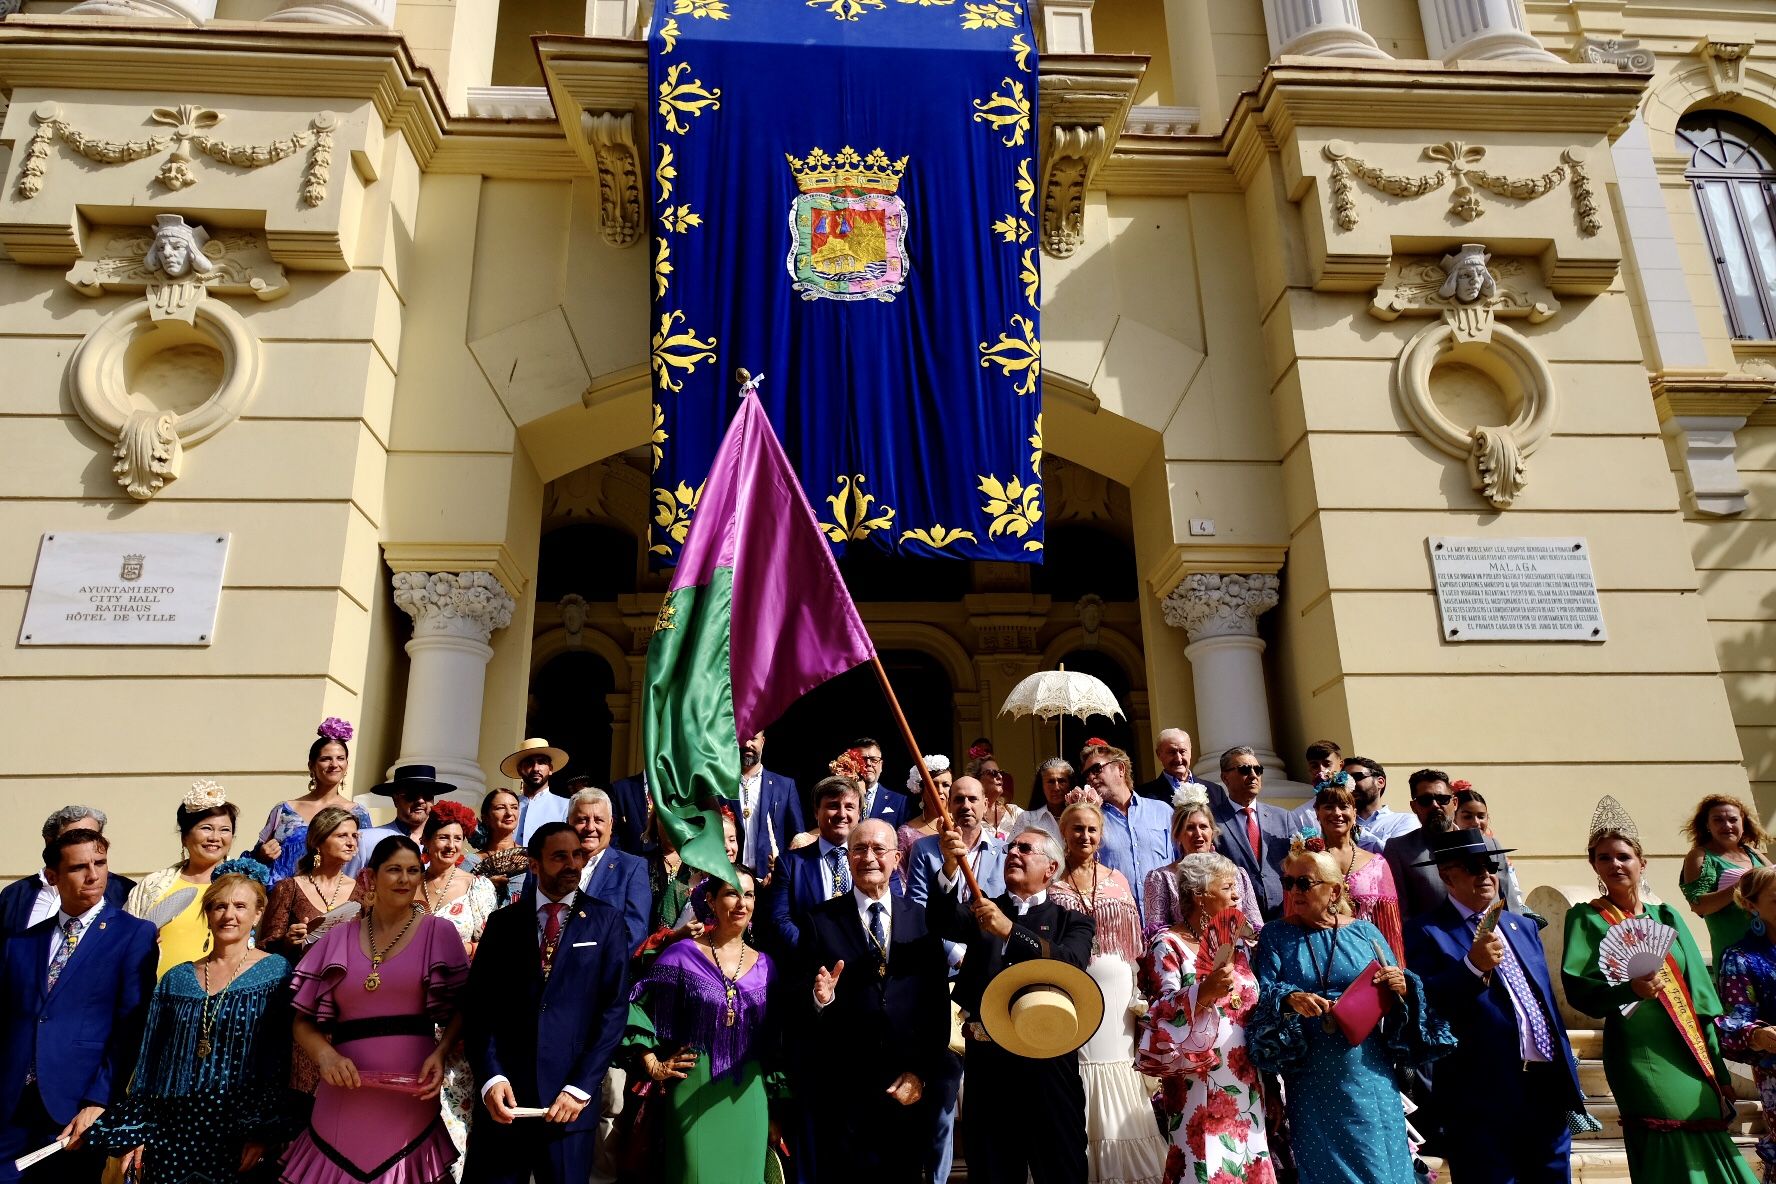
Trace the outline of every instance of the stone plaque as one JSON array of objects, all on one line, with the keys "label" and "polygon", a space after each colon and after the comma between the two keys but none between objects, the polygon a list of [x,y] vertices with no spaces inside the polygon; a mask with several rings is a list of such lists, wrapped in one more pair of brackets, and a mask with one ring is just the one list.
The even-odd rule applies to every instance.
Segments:
[{"label": "stone plaque", "polygon": [[1491,539],[1433,536],[1428,539],[1444,639],[1453,642],[1494,640],[1603,641],[1607,638],[1586,540],[1569,537]]},{"label": "stone plaque", "polygon": [[226,533],[144,533],[54,532],[43,535],[20,636],[20,645],[203,646],[212,642],[230,535]]}]

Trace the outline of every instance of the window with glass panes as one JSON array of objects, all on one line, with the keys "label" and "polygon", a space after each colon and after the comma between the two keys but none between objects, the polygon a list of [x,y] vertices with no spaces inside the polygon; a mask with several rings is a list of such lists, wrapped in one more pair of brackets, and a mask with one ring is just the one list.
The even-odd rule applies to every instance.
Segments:
[{"label": "window with glass panes", "polygon": [[1755,123],[1723,112],[1703,111],[1684,117],[1678,124],[1678,141],[1692,154],[1686,176],[1693,188],[1734,338],[1776,339],[1776,156],[1776,138]]}]

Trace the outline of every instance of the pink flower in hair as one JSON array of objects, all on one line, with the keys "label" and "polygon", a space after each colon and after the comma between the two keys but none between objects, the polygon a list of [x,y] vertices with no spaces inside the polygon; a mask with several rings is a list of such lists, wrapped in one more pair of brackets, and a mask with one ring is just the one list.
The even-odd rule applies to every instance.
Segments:
[{"label": "pink flower in hair", "polygon": [[328,717],[317,727],[317,734],[328,739],[343,742],[349,742],[355,733],[353,727],[349,722],[337,717]]}]

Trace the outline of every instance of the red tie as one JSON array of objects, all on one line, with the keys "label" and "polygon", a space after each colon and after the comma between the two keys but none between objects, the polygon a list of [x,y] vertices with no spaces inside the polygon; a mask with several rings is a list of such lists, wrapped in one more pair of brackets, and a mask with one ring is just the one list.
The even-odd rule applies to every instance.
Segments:
[{"label": "red tie", "polygon": [[1256,860],[1261,860],[1262,856],[1261,847],[1261,834],[1259,825],[1256,815],[1255,807],[1249,806],[1243,808],[1247,818],[1247,830],[1250,847]]},{"label": "red tie", "polygon": [[561,930],[561,915],[566,906],[562,903],[550,903],[545,906],[546,917],[540,951],[540,960],[543,971],[547,973],[550,968],[554,951],[558,943]]}]

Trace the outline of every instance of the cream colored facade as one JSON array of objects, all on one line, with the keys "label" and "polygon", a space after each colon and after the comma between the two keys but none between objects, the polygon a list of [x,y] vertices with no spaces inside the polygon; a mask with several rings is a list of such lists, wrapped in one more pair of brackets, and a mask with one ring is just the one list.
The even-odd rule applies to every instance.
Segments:
[{"label": "cream colored facade", "polygon": [[[1050,529],[1075,531],[1070,574],[977,566],[945,598],[863,604],[881,648],[922,655],[949,687],[954,732],[924,742],[951,751],[986,732],[1025,787],[1053,732],[993,715],[1017,677],[1084,650],[1120,671],[1144,762],[1158,727],[1189,727],[1201,754],[1248,742],[1299,778],[1304,743],[1326,735],[1389,765],[1402,810],[1407,771],[1433,763],[1484,788],[1529,883],[1584,883],[1583,826],[1599,793],[1615,792],[1647,831],[1657,887],[1674,896],[1680,823],[1702,792],[1752,793],[1767,820],[1776,798],[1776,341],[1733,341],[1675,132],[1687,112],[1720,108],[1776,129],[1776,14],[1752,2],[1695,6],[1501,0],[1050,0],[1037,11],[1042,34],[1044,425]],[[182,649],[9,647],[0,680],[7,753],[0,780],[14,823],[0,839],[0,874],[32,870],[40,817],[74,799],[112,812],[120,869],[156,868],[175,855],[172,805],[192,778],[214,776],[243,804],[243,831],[300,788],[309,729],[326,714],[357,722],[352,787],[367,789],[393,764],[424,760],[474,796],[548,704],[533,695],[550,661],[582,652],[604,664],[610,776],[638,767],[638,679],[661,585],[632,544],[594,598],[543,571],[549,532],[584,524],[635,537],[651,514],[645,14],[630,0],[341,0],[279,7],[270,0],[29,0],[0,26],[0,347],[6,464],[0,467],[0,605],[18,626],[44,531],[229,531],[234,540],[214,642]],[[1452,643],[1441,636],[1425,540],[1441,534],[1587,538],[1609,630],[1600,643]],[[1506,300],[1451,354],[1462,310],[1406,283],[1466,242],[1483,245]],[[203,227],[229,271],[201,292],[131,265],[160,214]],[[1466,456],[1468,430],[1516,419],[1484,489]],[[1078,604],[1080,566],[1127,567],[1098,624]]]}]

